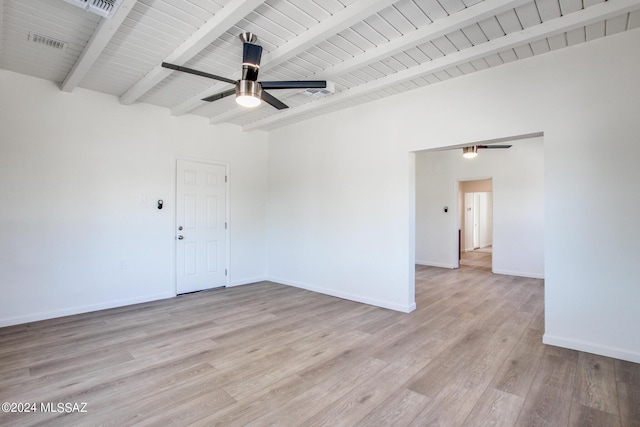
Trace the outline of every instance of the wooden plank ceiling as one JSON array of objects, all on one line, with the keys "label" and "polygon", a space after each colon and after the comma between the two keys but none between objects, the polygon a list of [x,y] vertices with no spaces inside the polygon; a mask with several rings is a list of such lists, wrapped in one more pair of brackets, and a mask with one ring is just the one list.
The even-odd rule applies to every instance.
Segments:
[{"label": "wooden plank ceiling", "polygon": [[[212,124],[232,123],[247,129],[267,130],[446,80],[640,27],[640,0],[238,0],[124,0],[109,20],[60,0],[0,0],[0,68],[56,82],[62,90],[70,92],[79,87],[117,96],[123,104],[142,102],[165,107],[174,115],[195,114],[209,118]],[[166,61],[234,79],[239,79],[242,47],[238,35],[247,31],[255,33],[264,49],[259,80],[280,80],[325,79],[335,83],[335,93],[321,98],[307,96],[296,90],[276,91],[275,95],[291,108],[279,111],[265,103],[254,109],[239,108],[231,97],[209,103],[200,98],[231,88],[228,84],[162,68],[161,63]]]}]

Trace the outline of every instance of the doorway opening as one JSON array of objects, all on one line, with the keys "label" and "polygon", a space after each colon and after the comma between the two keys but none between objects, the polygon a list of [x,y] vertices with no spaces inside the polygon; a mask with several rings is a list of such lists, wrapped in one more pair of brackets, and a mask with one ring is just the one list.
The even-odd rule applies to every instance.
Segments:
[{"label": "doorway opening", "polygon": [[458,181],[459,258],[459,268],[476,268],[492,271],[493,253],[493,182],[492,178],[483,179]]},{"label": "doorway opening", "polygon": [[[410,154],[410,247],[410,285],[415,291],[414,270],[423,266],[452,269],[459,268],[462,255],[490,258],[490,263],[479,261],[487,269],[496,274],[534,278],[544,278],[544,143],[543,132],[506,138],[417,151]],[[465,190],[460,188],[468,181],[480,181],[491,179],[492,204],[491,242],[483,242],[478,232],[476,244],[471,236],[471,243],[466,251],[464,229],[464,199]],[[487,145],[495,142],[508,142],[512,147],[507,150],[490,150],[473,159],[464,159],[461,148],[471,145]],[[484,189],[467,189],[468,193],[489,192]]]}]

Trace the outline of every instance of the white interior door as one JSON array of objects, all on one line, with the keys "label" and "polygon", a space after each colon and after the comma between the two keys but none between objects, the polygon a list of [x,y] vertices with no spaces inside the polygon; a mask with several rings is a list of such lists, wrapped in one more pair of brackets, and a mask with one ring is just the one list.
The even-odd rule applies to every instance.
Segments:
[{"label": "white interior door", "polygon": [[481,215],[480,206],[480,193],[473,193],[473,249],[480,249],[480,213]]},{"label": "white interior door", "polygon": [[478,208],[479,212],[479,248],[485,248],[492,245],[492,225],[493,221],[492,202],[492,192],[481,192],[479,200],[480,204]]},{"label": "white interior door", "polygon": [[226,282],[227,247],[226,216],[226,166],[178,160],[177,164],[176,245],[176,258],[177,290],[178,294],[225,286]]},{"label": "white interior door", "polygon": [[474,193],[464,193],[465,225],[465,230],[464,245],[465,251],[472,251],[474,246],[473,238],[474,228]]}]

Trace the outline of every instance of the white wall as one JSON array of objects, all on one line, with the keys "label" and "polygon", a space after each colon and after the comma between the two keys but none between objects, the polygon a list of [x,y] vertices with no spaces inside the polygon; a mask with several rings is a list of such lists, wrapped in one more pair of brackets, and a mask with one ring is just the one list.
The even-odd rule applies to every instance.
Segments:
[{"label": "white wall", "polygon": [[640,69],[640,30],[634,30],[585,44],[523,60],[283,128],[270,133],[269,170],[271,196],[269,203],[269,274],[292,284],[408,308],[413,303],[409,248],[413,227],[409,152],[544,131],[545,227],[546,328],[544,342],[640,362],[640,312],[637,308],[640,295],[635,268],[640,236],[636,213],[640,210],[640,194],[635,187],[640,178],[637,160],[640,156],[640,85],[636,84]]},{"label": "white wall", "polygon": [[[451,268],[457,267],[457,244],[459,200],[457,196],[458,182],[492,177],[493,199],[493,271],[497,273],[539,278],[544,277],[544,147],[542,137],[511,142],[512,148],[503,150],[481,150],[479,156],[473,159],[462,158],[461,149],[420,152],[416,154],[416,263]],[[449,213],[443,213],[443,206],[449,206]]]},{"label": "white wall", "polygon": [[[167,297],[175,295],[174,249],[175,185],[176,158],[226,162],[229,167],[230,238],[229,285],[240,284],[263,279],[266,272],[265,244],[267,136],[263,132],[244,133],[234,126],[213,127],[204,119],[193,116],[171,117],[165,109],[145,105],[121,106],[117,98],[79,89],[70,94],[61,92],[53,83],[0,70],[0,290],[0,326]],[[164,209],[156,209],[156,199],[164,199]]]},{"label": "white wall", "polygon": [[[352,126],[335,125],[331,117],[321,119],[308,130],[305,124],[280,130],[270,137],[269,164],[268,269],[271,280],[337,296],[403,311],[412,311],[415,306],[414,297],[407,288],[407,282],[411,280],[407,262],[409,255],[407,212],[409,204],[409,189],[408,154],[402,144],[397,144],[394,127],[375,130],[375,134],[365,129]],[[389,149],[377,150],[378,140],[387,141]],[[348,110],[345,114],[350,117],[359,115],[359,110]],[[398,269],[397,264],[403,264],[404,268]]]}]

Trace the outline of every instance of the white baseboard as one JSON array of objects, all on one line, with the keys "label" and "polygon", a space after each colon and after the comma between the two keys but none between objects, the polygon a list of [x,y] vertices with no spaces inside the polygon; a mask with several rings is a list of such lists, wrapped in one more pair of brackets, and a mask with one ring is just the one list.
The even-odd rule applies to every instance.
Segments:
[{"label": "white baseboard", "polygon": [[291,281],[284,279],[273,277],[265,280],[286,285],[319,293],[357,302],[375,306],[405,313],[409,313],[415,310],[416,306],[415,302],[409,305],[401,305],[384,301],[338,291],[332,289]]},{"label": "white baseboard", "polygon": [[523,272],[507,270],[495,269],[495,268],[491,271],[495,274],[499,274],[515,276],[528,278],[543,279],[544,279],[544,274],[525,272]]},{"label": "white baseboard", "polygon": [[425,261],[416,261],[415,264],[419,265],[435,267],[451,269],[455,269],[458,267],[457,266],[449,264],[443,263],[437,263]]},{"label": "white baseboard", "polygon": [[[63,309],[37,313],[9,318],[0,318],[0,327],[10,326],[49,319],[62,317],[119,307],[176,297],[176,293],[160,293],[162,294],[147,295],[129,299],[111,301],[104,303]],[[246,285],[264,281],[271,281],[282,284],[358,302],[407,313],[414,311],[417,308],[415,303],[405,306],[361,296],[340,292],[325,288],[275,278],[259,277],[249,279],[245,279],[231,282],[226,286],[231,287]]]},{"label": "white baseboard", "polygon": [[232,287],[245,285],[252,284],[264,281],[267,281],[268,279],[264,277],[254,277],[256,278],[244,279],[231,282],[226,286],[228,287]]},{"label": "white baseboard", "polygon": [[546,344],[599,355],[618,359],[640,364],[640,353],[624,349],[610,347],[578,340],[543,334],[543,343]]},{"label": "white baseboard", "polygon": [[45,312],[35,313],[27,315],[10,318],[4,318],[0,319],[0,327],[10,326],[49,319],[62,317],[113,308],[142,303],[175,297],[176,293],[163,293],[159,294],[147,295],[129,299],[112,301],[104,303],[84,306],[74,307],[64,309]]}]

